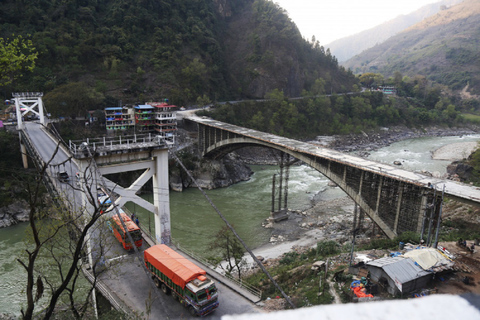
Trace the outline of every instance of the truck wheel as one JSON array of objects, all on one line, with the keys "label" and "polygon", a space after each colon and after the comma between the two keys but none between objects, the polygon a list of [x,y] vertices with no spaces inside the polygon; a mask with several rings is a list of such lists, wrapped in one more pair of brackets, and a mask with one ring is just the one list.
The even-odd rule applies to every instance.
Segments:
[{"label": "truck wheel", "polygon": [[157,288],[160,288],[160,280],[159,282],[158,278],[155,277],[154,279],[154,283]]},{"label": "truck wheel", "polygon": [[163,283],[161,285],[161,289],[167,296],[170,292],[170,289]]},{"label": "truck wheel", "polygon": [[195,309],[191,306],[189,306],[188,309],[189,313],[193,316],[197,316],[196,315]]}]

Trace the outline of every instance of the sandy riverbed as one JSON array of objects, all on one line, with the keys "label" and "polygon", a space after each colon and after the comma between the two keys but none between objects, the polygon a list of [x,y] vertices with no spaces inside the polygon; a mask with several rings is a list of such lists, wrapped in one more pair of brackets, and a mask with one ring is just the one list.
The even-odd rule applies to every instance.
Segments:
[{"label": "sandy riverbed", "polygon": [[462,160],[469,157],[469,156],[474,150],[478,148],[478,142],[461,142],[459,143],[455,143],[446,145],[439,148],[435,150],[432,154],[432,159],[437,160],[444,160],[453,161]]}]

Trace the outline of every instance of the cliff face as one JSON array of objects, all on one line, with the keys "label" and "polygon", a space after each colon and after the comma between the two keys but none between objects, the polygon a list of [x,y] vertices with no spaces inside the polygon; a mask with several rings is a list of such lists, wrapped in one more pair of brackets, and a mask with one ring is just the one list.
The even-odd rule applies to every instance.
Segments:
[{"label": "cliff face", "polygon": [[[253,172],[248,166],[238,159],[238,155],[231,153],[220,160],[202,161],[196,161],[192,163],[196,168],[190,171],[199,186],[204,189],[212,189],[226,187],[239,182],[248,180],[253,173]],[[189,177],[178,167],[170,169],[169,178],[170,188],[175,191],[182,191],[187,188],[192,187],[197,187]]]},{"label": "cliff face", "polygon": [[24,200],[20,200],[8,206],[0,208],[0,228],[7,227],[14,225],[20,222],[28,221],[29,217],[29,208],[27,202]]},{"label": "cliff face", "polygon": [[449,179],[460,182],[464,182],[469,181],[472,176],[472,175],[474,168],[470,165],[468,164],[464,161],[454,161],[447,167],[447,171],[449,178]]}]

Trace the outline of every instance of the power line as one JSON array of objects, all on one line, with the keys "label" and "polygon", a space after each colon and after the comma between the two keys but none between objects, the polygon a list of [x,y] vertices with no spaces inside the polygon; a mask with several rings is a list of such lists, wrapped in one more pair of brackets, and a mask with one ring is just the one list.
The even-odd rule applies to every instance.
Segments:
[{"label": "power line", "polygon": [[280,291],[282,295],[294,310],[296,307],[289,297],[286,294],[262,264],[243,240],[237,233],[233,227],[226,219],[220,211],[215,205],[202,188],[197,184],[195,179],[181,161],[173,150],[169,147],[170,154],[174,157],[177,162],[192,180],[200,191],[215,210],[228,227],[257,264],[272,282],[276,288]]}]

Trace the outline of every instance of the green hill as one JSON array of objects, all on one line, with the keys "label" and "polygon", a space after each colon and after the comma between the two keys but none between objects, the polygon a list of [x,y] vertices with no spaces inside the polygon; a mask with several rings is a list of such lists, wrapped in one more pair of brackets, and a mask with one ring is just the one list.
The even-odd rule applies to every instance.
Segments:
[{"label": "green hill", "polygon": [[356,73],[372,72],[381,73],[386,77],[393,76],[396,71],[408,76],[423,75],[429,79],[459,91],[468,86],[470,93],[480,94],[480,0],[465,0],[464,2],[448,9],[444,10],[382,43],[356,56],[344,63],[346,67],[351,69]]},{"label": "green hill", "polygon": [[278,88],[288,96],[299,96],[304,89],[310,90],[316,80],[322,77],[333,91],[348,91],[355,82],[353,74],[340,67],[335,57],[318,45],[304,40],[295,25],[278,5],[266,0],[136,0],[36,0],[26,1],[4,0],[0,8],[0,37],[7,38],[17,34],[32,40],[39,53],[36,69],[11,86],[0,89],[8,100],[12,91],[42,91],[46,93],[56,89],[62,92],[79,88],[72,96],[91,91],[90,107],[130,103],[143,102],[168,97],[171,102],[179,105],[196,103],[199,96],[214,101],[248,98],[263,98],[266,93]]}]

